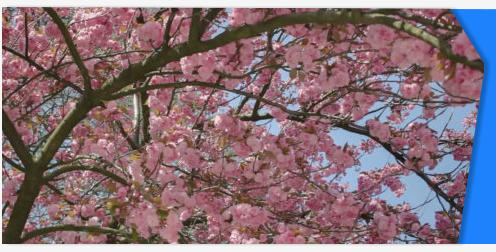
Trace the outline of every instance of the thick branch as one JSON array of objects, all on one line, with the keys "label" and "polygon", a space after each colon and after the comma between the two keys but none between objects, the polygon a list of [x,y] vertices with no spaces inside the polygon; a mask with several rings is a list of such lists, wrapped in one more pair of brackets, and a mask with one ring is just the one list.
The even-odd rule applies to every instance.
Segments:
[{"label": "thick branch", "polygon": [[40,167],[46,167],[52,158],[68,135],[77,124],[86,117],[89,111],[96,106],[96,102],[95,102],[89,97],[83,97],[68,114],[60,123],[57,127],[52,133],[43,147],[39,156],[35,161]]},{"label": "thick branch", "polygon": [[201,8],[194,8],[193,10],[191,24],[190,22],[189,38],[189,42],[192,43],[198,42],[200,40],[200,36],[201,36],[199,28],[200,28]]},{"label": "thick branch", "polygon": [[232,41],[253,36],[260,33],[281,27],[289,25],[310,23],[329,24],[383,24],[397,30],[405,32],[424,41],[434,47],[440,50],[442,54],[452,61],[466,65],[474,69],[484,71],[483,63],[480,61],[469,61],[466,57],[452,53],[448,43],[424,30],[406,22],[378,13],[371,12],[369,13],[362,13],[358,11],[343,10],[337,11],[322,10],[314,12],[297,13],[276,17],[266,21],[252,25],[247,25],[232,31],[225,32],[206,42],[206,44],[218,44],[223,45],[226,40]]},{"label": "thick branch", "polygon": [[163,47],[166,48],[170,45],[168,45],[170,38],[170,32],[172,24],[173,21],[178,10],[177,8],[172,8],[166,24],[163,40]]},{"label": "thick branch", "polygon": [[78,67],[83,78],[84,85],[85,91],[91,91],[91,80],[88,71],[83,62],[80,55],[77,50],[75,45],[65,25],[56,12],[51,8],[47,8],[43,8],[56,24],[61,32],[63,36],[67,46],[75,62]]},{"label": "thick branch", "polygon": [[2,129],[5,135],[19,158],[23,164],[28,169],[33,166],[33,158],[31,154],[27,148],[24,144],[21,137],[18,133],[13,123],[8,116],[4,110],[2,110],[2,117],[3,121],[2,125]]},{"label": "thick branch", "polygon": [[206,30],[208,26],[217,16],[223,9],[221,8],[210,8],[204,18],[202,20],[199,28],[198,29],[200,36],[203,35]]},{"label": "thick branch", "polygon": [[416,26],[404,21],[397,20],[393,18],[388,17],[382,14],[371,14],[366,16],[365,15],[365,20],[369,20],[372,22],[378,22],[388,26],[397,30],[403,31],[411,35],[420,39],[434,47],[438,49],[443,55],[449,59],[454,62],[463,64],[473,69],[483,72],[484,68],[482,61],[469,61],[466,57],[453,53],[449,44],[445,41],[439,38]]},{"label": "thick branch", "polygon": [[128,233],[118,230],[106,227],[96,226],[87,226],[65,225],[58,225],[54,226],[42,228],[29,232],[21,238],[21,242],[24,242],[35,237],[40,236],[59,231],[72,231],[94,233],[109,234],[114,235],[121,236],[131,240],[135,240],[141,243],[148,243],[147,239],[140,237],[136,237],[132,234]]},{"label": "thick branch", "polygon": [[141,142],[140,141],[140,132],[141,128],[140,126],[142,122],[142,111],[141,92],[140,92],[133,94],[133,121],[132,119],[133,125],[133,136],[132,138],[134,143],[138,146],[142,146]]},{"label": "thick branch", "polygon": [[390,9],[392,10],[384,10],[384,13],[389,14],[397,15],[405,19],[411,20],[424,25],[435,29],[438,28],[456,32],[461,32],[462,28],[458,26],[454,26],[445,24],[438,22],[433,21],[433,20],[414,15],[395,9]]},{"label": "thick branch", "polygon": [[107,170],[94,166],[75,165],[73,166],[65,166],[52,172],[46,176],[45,175],[44,180],[48,181],[52,180],[58,176],[65,173],[78,170],[85,171],[83,170],[95,172],[107,177],[123,185],[128,185],[127,181],[119,176]]},{"label": "thick branch", "polygon": [[18,192],[18,196],[15,203],[6,228],[2,235],[2,243],[20,243],[20,238],[22,233],[27,219],[32,208],[34,202],[39,193],[43,183],[41,179],[41,175],[37,169],[32,170],[28,169],[25,174],[25,177]]},{"label": "thick branch", "polygon": [[461,63],[478,70],[483,71],[483,63],[479,61],[470,61],[464,57],[453,53],[446,42],[421,29],[414,26],[379,13],[362,13],[358,11],[342,10],[322,10],[314,12],[296,13],[280,16],[252,25],[247,25],[231,30],[226,31],[222,33],[210,40],[198,43],[184,43],[172,48],[165,46],[150,56],[142,62],[133,64],[116,77],[106,82],[98,93],[99,98],[108,99],[114,92],[118,91],[132,83],[145,79],[145,74],[165,65],[170,62],[176,61],[185,56],[191,55],[195,53],[207,51],[241,39],[255,36],[263,32],[265,32],[289,25],[313,23],[328,24],[384,24],[398,30],[406,32],[413,36],[423,40],[439,50],[448,58],[456,62]]}]

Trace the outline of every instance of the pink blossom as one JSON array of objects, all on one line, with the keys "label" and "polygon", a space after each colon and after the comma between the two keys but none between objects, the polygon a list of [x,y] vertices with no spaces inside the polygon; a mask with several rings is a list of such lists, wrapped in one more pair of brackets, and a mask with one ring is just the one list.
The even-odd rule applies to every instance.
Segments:
[{"label": "pink blossom", "polygon": [[378,138],[381,142],[385,142],[389,140],[391,136],[391,132],[389,126],[380,122],[379,121],[374,119],[375,120],[368,120],[367,123],[371,135]]},{"label": "pink blossom", "polygon": [[417,98],[419,96],[419,92],[421,88],[418,84],[414,83],[410,83],[412,84],[401,84],[400,89],[401,94],[406,98],[409,99]]},{"label": "pink blossom", "polygon": [[179,218],[178,214],[176,212],[170,211],[167,217],[166,223],[167,223],[166,227],[160,230],[160,234],[162,238],[170,243],[177,243],[177,242],[179,238],[179,234],[178,232],[182,229],[183,225]]},{"label": "pink blossom", "polygon": [[276,236],[275,239],[275,243],[282,244],[300,244],[305,243],[305,238],[299,235],[297,236],[291,231],[289,230],[285,232]]},{"label": "pink blossom", "polygon": [[343,64],[338,64],[334,67],[333,67],[329,74],[326,68],[325,67],[321,67],[321,71],[319,76],[318,79],[319,83],[323,90],[328,91],[332,91],[340,87],[342,87],[348,85],[350,81],[350,78],[348,72],[348,68]]},{"label": "pink blossom", "polygon": [[262,148],[262,143],[254,136],[249,136],[246,140],[246,144],[251,148],[253,152],[257,152],[261,150]]},{"label": "pink blossom", "polygon": [[157,47],[162,43],[163,37],[163,29],[161,24],[155,21],[149,21],[137,29],[136,34],[140,42],[143,46],[148,47],[151,45],[156,48]]},{"label": "pink blossom", "polygon": [[[6,129],[2,148],[4,164],[2,194],[4,225],[19,213],[16,201],[22,200],[22,189],[35,189],[36,199],[24,209],[31,209],[19,234],[56,225],[88,226],[120,229],[112,235],[87,232],[59,231],[30,239],[29,243],[76,243],[137,242],[180,243],[399,243],[404,236],[415,242],[446,243],[457,240],[469,169],[463,164],[470,160],[483,74],[477,53],[464,32],[429,26],[419,20],[440,22],[447,25],[459,25],[452,14],[437,17],[446,10],[403,9],[396,17],[445,41],[455,55],[467,58],[470,63],[451,56],[433,40],[381,24],[354,24],[346,21],[335,23],[316,20],[322,13],[347,11],[296,8],[200,10],[200,25],[196,27],[193,8],[54,8],[64,22],[90,76],[91,93],[55,22],[41,8],[11,8],[3,15],[2,42],[9,49],[2,52],[2,82],[4,119],[11,119],[15,134]],[[430,190],[430,185],[437,186],[434,191],[449,208],[449,212],[417,208],[409,198],[399,198],[420,186]],[[29,177],[29,161],[18,142],[28,148],[51,188],[39,185]],[[444,173],[445,160],[459,167],[449,177]],[[202,28],[200,41],[190,41],[191,29]],[[433,183],[405,183],[410,177],[429,178]],[[373,163],[384,152],[392,152],[396,158]],[[378,10],[356,9],[365,18]],[[421,217],[435,214],[435,226]],[[441,112],[455,109],[452,118]],[[166,28],[168,43],[162,45]],[[142,98],[141,104],[132,96]]]},{"label": "pink blossom", "polygon": [[418,39],[413,38],[409,39],[396,40],[393,45],[391,53],[391,63],[398,65],[400,67],[406,67],[416,63],[422,66],[429,66],[433,59],[430,53],[431,47],[430,45]]},{"label": "pink blossom", "polygon": [[60,30],[56,24],[51,21],[50,21],[46,24],[45,29],[45,33],[48,38],[61,38],[62,36],[62,34]]},{"label": "pink blossom", "polygon": [[242,225],[257,227],[264,224],[268,221],[268,215],[265,210],[258,207],[253,207],[248,204],[242,203],[244,204],[239,204],[234,206],[230,208],[231,213],[233,217],[233,220]]},{"label": "pink blossom", "polygon": [[478,59],[480,58],[477,52],[473,46],[465,32],[462,32],[455,37],[452,44],[453,50],[453,52],[462,55],[466,56],[469,60],[473,60]]},{"label": "pink blossom", "polygon": [[56,204],[52,204],[47,207],[47,212],[51,219],[55,218],[55,217],[59,210],[59,206]]},{"label": "pink blossom", "polygon": [[387,241],[391,240],[395,237],[397,233],[396,226],[396,220],[395,216],[391,215],[392,216],[387,216],[380,212],[376,212],[375,214],[374,212],[374,221],[377,227],[377,231],[379,235],[379,237]]},{"label": "pink blossom", "polygon": [[367,33],[366,42],[370,44],[372,48],[377,49],[383,48],[384,47],[388,45],[392,42],[393,42],[396,36],[394,31],[390,28],[386,26],[382,25],[369,25],[367,28]]}]

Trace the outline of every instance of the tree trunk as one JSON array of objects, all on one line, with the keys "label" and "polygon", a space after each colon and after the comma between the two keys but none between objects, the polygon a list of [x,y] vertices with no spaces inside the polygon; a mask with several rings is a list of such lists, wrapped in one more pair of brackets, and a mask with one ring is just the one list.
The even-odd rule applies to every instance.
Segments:
[{"label": "tree trunk", "polygon": [[2,237],[2,243],[6,244],[15,243],[20,243],[20,239],[30,212],[34,202],[40,191],[43,184],[41,178],[41,174],[37,174],[34,172],[27,171],[23,182],[21,186],[19,191],[19,195],[16,201],[6,229]]}]

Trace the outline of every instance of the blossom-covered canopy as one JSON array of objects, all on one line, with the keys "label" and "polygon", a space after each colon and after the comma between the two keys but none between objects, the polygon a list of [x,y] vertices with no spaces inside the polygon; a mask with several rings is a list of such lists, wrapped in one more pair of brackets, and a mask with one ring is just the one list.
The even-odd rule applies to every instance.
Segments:
[{"label": "blossom-covered canopy", "polygon": [[[3,243],[389,243],[456,243],[458,237],[484,65],[450,10],[312,9],[34,8],[4,8],[2,15],[2,116],[3,122],[2,165]],[[429,191],[424,203],[415,204],[404,194]],[[431,221],[421,218],[426,211],[433,217]],[[422,209],[433,201],[437,206]]]}]

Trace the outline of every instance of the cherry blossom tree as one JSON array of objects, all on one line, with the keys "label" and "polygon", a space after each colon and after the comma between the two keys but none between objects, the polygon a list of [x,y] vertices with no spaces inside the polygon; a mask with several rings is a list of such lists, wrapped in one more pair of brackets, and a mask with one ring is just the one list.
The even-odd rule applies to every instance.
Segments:
[{"label": "cherry blossom tree", "polygon": [[[2,118],[3,122],[2,165],[3,243],[447,243],[456,243],[458,238],[478,104],[483,74],[483,63],[450,10],[317,9],[38,8],[4,8],[2,15]],[[416,207],[407,202],[394,204],[382,194],[389,192],[398,197],[410,189],[402,180],[413,176],[420,179],[419,187],[428,187],[442,207],[435,214],[435,223],[422,222]],[[449,110],[463,107],[474,110],[454,129],[442,115]],[[382,167],[370,168],[361,159],[374,155],[379,149],[393,158]],[[339,144],[330,133],[337,131],[362,138],[360,144]],[[440,162],[452,159],[450,171],[440,170]],[[355,186],[350,186],[346,175],[356,171]],[[446,126],[437,131],[430,125],[441,120]]]}]

